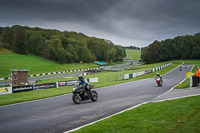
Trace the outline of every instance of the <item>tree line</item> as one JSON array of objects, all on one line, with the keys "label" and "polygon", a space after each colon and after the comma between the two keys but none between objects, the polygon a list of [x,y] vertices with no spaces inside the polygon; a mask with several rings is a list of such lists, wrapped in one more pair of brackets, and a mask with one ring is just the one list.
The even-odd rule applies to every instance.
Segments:
[{"label": "tree line", "polygon": [[72,32],[64,31],[62,32],[57,30],[45,29],[37,28],[39,27],[32,28],[25,26],[16,25],[11,27],[0,27],[0,47],[6,48],[20,54],[32,54],[43,57],[47,59],[53,60],[59,63],[67,63],[80,62],[80,61],[89,63],[96,60],[101,61],[108,61],[106,62],[115,61],[119,61],[123,59],[126,55],[125,50],[123,47],[115,45],[110,41],[93,37],[89,37],[81,33]]},{"label": "tree line", "polygon": [[165,61],[177,59],[200,59],[200,33],[196,33],[198,34],[192,35],[178,36],[172,39],[168,39],[161,41],[155,41],[148,46],[141,49],[141,58],[144,62],[149,63],[153,63],[163,61]]}]

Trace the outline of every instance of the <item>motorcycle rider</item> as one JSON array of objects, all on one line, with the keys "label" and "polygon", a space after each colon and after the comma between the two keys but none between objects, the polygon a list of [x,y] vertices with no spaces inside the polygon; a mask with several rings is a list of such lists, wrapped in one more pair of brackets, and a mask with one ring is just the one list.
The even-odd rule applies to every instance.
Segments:
[{"label": "motorcycle rider", "polygon": [[80,82],[79,86],[80,85],[82,85],[85,90],[90,92],[89,85],[89,83],[86,78],[83,78],[83,75],[79,75],[78,78]]},{"label": "motorcycle rider", "polygon": [[185,69],[187,69],[187,65],[185,65]]},{"label": "motorcycle rider", "polygon": [[180,66],[180,72],[182,70],[182,66]]},{"label": "motorcycle rider", "polygon": [[155,80],[158,78],[162,79],[161,80],[161,82],[163,82],[162,78],[158,72],[155,78]]}]

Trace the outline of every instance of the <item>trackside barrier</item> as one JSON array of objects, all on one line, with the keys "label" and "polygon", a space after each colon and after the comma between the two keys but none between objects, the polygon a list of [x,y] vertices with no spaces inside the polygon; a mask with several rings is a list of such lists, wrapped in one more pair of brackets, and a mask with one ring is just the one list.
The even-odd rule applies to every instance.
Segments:
[{"label": "trackside barrier", "polygon": [[130,78],[133,78],[144,75],[145,74],[147,74],[155,72],[165,68],[171,65],[173,63],[169,63],[167,64],[153,68],[153,69],[140,72],[137,73],[127,74],[124,75],[124,79],[126,80]]},{"label": "trackside barrier", "polygon": [[[22,86],[10,87],[0,88],[0,95],[3,94],[9,94],[13,92],[13,93],[20,92],[35,90],[43,89],[56,88],[66,86],[71,86],[76,85],[74,84],[81,82],[77,80],[71,80],[69,81],[63,81],[51,83],[36,84],[32,85]],[[92,83],[94,82],[98,82],[98,77],[94,78],[89,78],[88,81]]]},{"label": "trackside barrier", "polygon": [[135,73],[133,73],[133,78],[137,76],[137,74]]},{"label": "trackside barrier", "polygon": [[28,91],[33,90],[33,85],[28,85],[26,86],[20,86],[12,87],[12,89],[13,93],[20,92]]},{"label": "trackside barrier", "polygon": [[133,78],[133,74],[129,74],[129,78]]},{"label": "trackside barrier", "polygon": [[12,92],[12,87],[3,87],[1,88],[0,89],[0,95],[9,94],[13,93]]},{"label": "trackside barrier", "polygon": [[129,79],[129,74],[125,74],[124,77],[124,79]]}]

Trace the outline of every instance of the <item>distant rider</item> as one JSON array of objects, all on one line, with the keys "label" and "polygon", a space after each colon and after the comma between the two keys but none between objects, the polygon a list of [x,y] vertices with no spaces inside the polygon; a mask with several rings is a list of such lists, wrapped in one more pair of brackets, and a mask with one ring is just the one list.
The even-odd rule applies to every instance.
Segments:
[{"label": "distant rider", "polygon": [[187,69],[187,65],[185,65],[185,69]]},{"label": "distant rider", "polygon": [[180,66],[180,72],[182,70],[182,66]]},{"label": "distant rider", "polygon": [[162,78],[158,72],[155,78],[155,80],[158,78],[162,79],[161,80],[161,82],[163,82]]},{"label": "distant rider", "polygon": [[83,75],[79,75],[78,80],[79,78],[80,84],[80,86],[81,84],[86,91],[90,91],[89,87],[89,83],[86,78],[83,78]]}]

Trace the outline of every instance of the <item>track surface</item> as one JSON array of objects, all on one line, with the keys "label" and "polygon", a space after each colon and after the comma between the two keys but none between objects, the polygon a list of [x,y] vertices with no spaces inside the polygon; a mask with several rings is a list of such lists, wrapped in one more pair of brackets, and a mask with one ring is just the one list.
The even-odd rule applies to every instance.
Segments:
[{"label": "track surface", "polygon": [[18,104],[0,107],[0,132],[4,132],[8,133],[15,132],[21,132],[19,133],[28,132],[64,132],[99,119],[108,116],[112,114],[123,110],[143,102],[149,101],[162,94],[170,89],[179,82],[185,78],[185,74],[193,67],[188,64],[188,68],[181,71],[179,71],[179,68],[174,69],[173,71],[163,76],[164,83],[162,87],[157,87],[155,80],[153,78],[116,85],[100,88],[96,89],[99,95],[99,98],[97,102],[86,101],[76,106],[71,100],[72,94],[69,94],[61,96],[50,98],[29,102]]}]

